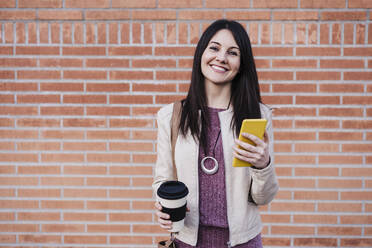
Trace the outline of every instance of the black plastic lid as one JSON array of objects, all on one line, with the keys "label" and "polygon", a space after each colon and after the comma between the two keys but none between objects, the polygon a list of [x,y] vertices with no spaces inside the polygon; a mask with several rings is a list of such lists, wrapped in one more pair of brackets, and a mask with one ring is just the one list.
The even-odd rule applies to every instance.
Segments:
[{"label": "black plastic lid", "polygon": [[187,186],[183,183],[179,181],[167,181],[163,183],[160,186],[157,191],[158,196],[164,199],[173,200],[182,198],[188,195],[189,192]]}]

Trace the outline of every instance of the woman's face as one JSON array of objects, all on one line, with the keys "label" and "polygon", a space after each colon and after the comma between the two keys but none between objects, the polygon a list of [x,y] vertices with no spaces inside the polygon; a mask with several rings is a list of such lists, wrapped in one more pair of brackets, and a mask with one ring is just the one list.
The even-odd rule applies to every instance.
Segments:
[{"label": "woman's face", "polygon": [[207,47],[204,51],[202,55],[201,62],[201,67],[202,73],[205,78],[205,83],[222,84],[230,83],[238,73],[240,66],[240,51],[238,46],[231,32],[226,29],[222,29],[215,34],[211,39]]}]

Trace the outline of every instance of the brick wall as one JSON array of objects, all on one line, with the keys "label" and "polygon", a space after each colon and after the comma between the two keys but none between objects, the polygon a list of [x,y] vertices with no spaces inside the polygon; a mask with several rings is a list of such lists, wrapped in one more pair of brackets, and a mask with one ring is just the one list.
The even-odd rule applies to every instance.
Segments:
[{"label": "brick wall", "polygon": [[162,0],[0,0],[0,247],[155,247],[156,242],[167,235],[156,225],[151,187],[156,151],[156,127],[155,114],[160,107],[184,96],[187,91],[194,48],[203,29],[216,18],[235,18],[246,26],[253,44],[264,102],[275,107],[274,120],[276,167],[281,189],[273,203],[262,208],[264,246],[272,247],[372,247],[372,239],[372,0],[196,0],[184,1]]}]

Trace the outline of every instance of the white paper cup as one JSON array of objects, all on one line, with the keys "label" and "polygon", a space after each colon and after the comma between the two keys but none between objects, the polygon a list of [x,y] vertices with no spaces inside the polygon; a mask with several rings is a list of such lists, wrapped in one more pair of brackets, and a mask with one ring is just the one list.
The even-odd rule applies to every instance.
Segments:
[{"label": "white paper cup", "polygon": [[162,207],[162,212],[166,213],[170,215],[170,219],[172,222],[172,229],[168,230],[171,232],[179,232],[183,228],[184,224],[184,220],[186,212],[186,205],[187,201],[188,189],[185,184],[179,181],[167,181],[162,184],[159,188],[157,192],[157,198]]}]

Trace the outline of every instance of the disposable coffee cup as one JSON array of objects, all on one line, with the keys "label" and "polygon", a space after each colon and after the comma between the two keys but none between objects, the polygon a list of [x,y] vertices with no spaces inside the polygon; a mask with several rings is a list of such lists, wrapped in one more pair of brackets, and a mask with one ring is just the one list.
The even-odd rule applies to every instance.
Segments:
[{"label": "disposable coffee cup", "polygon": [[186,215],[186,210],[187,196],[189,192],[187,186],[183,183],[179,181],[166,181],[158,188],[157,193],[157,197],[162,207],[162,212],[169,214],[170,218],[172,222],[172,229],[168,230],[171,232],[179,232],[183,228],[184,224],[184,219]]}]

